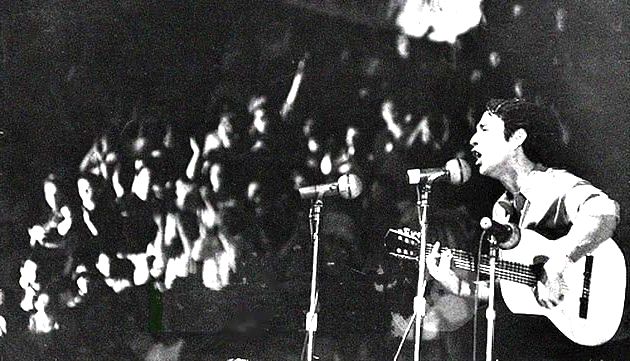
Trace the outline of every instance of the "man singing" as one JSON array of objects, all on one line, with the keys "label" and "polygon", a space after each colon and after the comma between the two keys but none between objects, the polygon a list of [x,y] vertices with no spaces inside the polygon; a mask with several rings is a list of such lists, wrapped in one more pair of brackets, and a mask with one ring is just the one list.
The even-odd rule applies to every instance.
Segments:
[{"label": "man singing", "polygon": [[[603,242],[612,237],[619,220],[619,209],[617,203],[588,182],[566,171],[548,167],[550,162],[545,153],[557,151],[552,140],[558,141],[560,136],[549,113],[537,105],[522,99],[490,100],[470,142],[480,174],[496,179],[503,185],[506,191],[494,204],[492,216],[497,223],[516,223],[520,228],[533,230],[548,239],[551,251],[533,291],[540,306],[551,310],[563,301],[565,289],[563,274],[566,268],[594,250]],[[501,295],[497,293],[494,354],[499,360],[530,360],[572,356],[582,349],[562,335],[547,318],[511,314],[501,301]],[[462,296],[474,296],[475,284],[457,277],[450,267],[452,255],[448,252],[438,253],[438,247],[434,247],[426,263],[430,274],[450,292]],[[488,300],[489,286],[488,281],[478,284],[477,295],[482,300]]]}]

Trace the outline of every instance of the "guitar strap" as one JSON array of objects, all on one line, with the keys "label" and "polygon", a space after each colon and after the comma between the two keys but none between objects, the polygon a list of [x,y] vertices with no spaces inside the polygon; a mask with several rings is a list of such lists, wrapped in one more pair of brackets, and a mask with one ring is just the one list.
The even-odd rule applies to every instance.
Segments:
[{"label": "guitar strap", "polygon": [[507,214],[509,217],[509,222],[515,224],[520,224],[521,217],[522,215],[522,211],[526,202],[525,196],[521,193],[518,193],[515,197],[511,193],[507,193],[507,198],[509,201],[509,203],[504,202],[500,202],[500,205],[505,209]]}]

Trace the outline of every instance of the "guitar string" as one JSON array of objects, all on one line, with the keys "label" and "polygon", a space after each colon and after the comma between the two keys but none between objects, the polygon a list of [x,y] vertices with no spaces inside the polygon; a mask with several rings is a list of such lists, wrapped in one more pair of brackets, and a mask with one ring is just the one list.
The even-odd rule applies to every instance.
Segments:
[{"label": "guitar string", "polygon": [[[517,263],[506,261],[497,261],[497,272],[505,278],[510,280],[521,281],[528,284],[536,280],[536,276],[530,268],[532,267]],[[470,271],[474,271],[476,262],[468,252],[452,249],[451,251],[455,257],[453,259],[457,267],[458,263],[459,267]],[[483,263],[480,268],[488,270],[490,265]],[[482,261],[488,261],[488,257],[483,257]]]},{"label": "guitar string", "polygon": [[[530,285],[536,285],[537,278],[528,266],[512,262],[498,261],[496,271],[500,278]],[[476,262],[471,259],[470,255],[463,251],[454,250],[455,254],[453,261],[457,268],[473,271],[475,270]],[[482,263],[480,268],[484,273],[488,273],[490,265]]]},{"label": "guitar string", "polygon": [[[501,276],[507,277],[511,280],[530,282],[536,279],[535,274],[528,268],[524,266],[506,262],[499,261],[497,264],[497,273]],[[470,260],[462,260],[464,264],[470,268],[470,270],[474,270],[475,262],[471,262]],[[479,266],[482,271],[488,271],[490,267],[489,268],[489,264],[483,263]]]},{"label": "guitar string", "polygon": [[[504,279],[518,282],[530,285],[535,285],[537,278],[529,266],[513,262],[505,261],[499,261],[497,264],[497,273],[499,277]],[[465,251],[454,249],[450,249],[453,254],[456,267],[474,271],[475,267],[475,263],[471,255]],[[482,263],[480,269],[487,273],[489,270],[489,265]],[[430,253],[433,246],[432,244],[427,244],[427,249],[425,253],[427,255]],[[482,258],[482,262],[488,260],[488,257]],[[417,252],[413,252],[412,255],[416,257]],[[418,246],[415,242],[410,245]]]},{"label": "guitar string", "polygon": [[[535,285],[537,280],[535,276],[531,275],[525,275],[519,272],[517,272],[500,268],[497,267],[496,271],[499,277],[503,279],[517,282],[522,283],[529,285]],[[487,274],[491,266],[483,264],[479,267],[483,272]],[[463,267],[458,267],[470,270],[470,271],[474,271],[470,264],[466,263],[462,263]],[[457,261],[455,266],[458,266]]]},{"label": "guitar string", "polygon": [[[509,269],[516,272],[520,272],[528,274],[534,274],[530,266],[519,263],[508,261],[500,261],[496,262],[498,266]],[[454,249],[450,249],[453,254],[458,257],[474,261],[473,255],[468,252],[461,250]],[[431,251],[432,245],[427,245],[427,255]],[[482,262],[484,261],[488,262],[488,256],[482,257]]]},{"label": "guitar string", "polygon": [[[499,277],[506,280],[522,283],[527,285],[534,286],[539,279],[532,270],[531,266],[509,261],[498,261],[496,271]],[[476,266],[476,262],[470,253],[462,250],[450,249],[453,254],[453,260],[455,267],[470,271],[474,271]],[[485,273],[489,273],[489,264],[483,262],[488,262],[488,256],[484,256],[481,261],[480,270]],[[590,293],[590,287],[583,286],[582,289],[584,295],[588,297]],[[427,255],[431,252],[433,245],[427,243]],[[412,255],[406,256],[408,258],[417,258],[417,252],[413,252]],[[411,245],[418,246],[418,244],[410,243]],[[445,247],[444,250],[449,249]]]},{"label": "guitar string", "polygon": [[[530,266],[514,262],[506,261],[498,261],[496,271],[500,278],[512,281],[523,283],[529,285],[535,285],[537,281],[537,278]],[[470,253],[462,250],[451,249],[450,250],[454,255],[453,260],[456,267],[471,271],[474,271],[476,263]],[[482,257],[480,269],[486,273],[489,271],[489,265],[483,261],[488,262],[488,257]],[[427,244],[426,255],[430,253],[433,247],[433,244]],[[404,242],[415,247],[419,246],[417,242]],[[417,252],[413,252],[411,256],[413,257],[417,257]],[[406,240],[410,238],[406,236],[403,236]],[[445,247],[444,250],[449,249]]]}]

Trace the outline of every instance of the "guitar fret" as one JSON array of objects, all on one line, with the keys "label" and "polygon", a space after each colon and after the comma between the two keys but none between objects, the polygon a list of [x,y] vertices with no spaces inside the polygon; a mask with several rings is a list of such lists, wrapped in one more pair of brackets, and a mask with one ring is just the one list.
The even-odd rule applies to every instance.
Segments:
[{"label": "guitar fret", "polygon": [[[537,280],[534,276],[525,276],[519,273],[516,273],[502,269],[497,269],[496,273],[497,273],[498,278],[502,279],[516,282],[521,283],[532,286],[536,284]],[[489,265],[482,265],[482,270],[485,274],[489,273]]]},{"label": "guitar fret", "polygon": [[[530,274],[524,274],[518,271],[506,269],[497,268],[496,273],[499,278],[511,281],[513,281],[533,286],[537,280],[535,276]],[[474,271],[474,266],[473,268],[469,262],[463,262],[453,261],[456,268],[462,269],[470,271]],[[482,273],[487,274],[489,273],[490,265],[481,265],[481,269]]]},{"label": "guitar fret", "polygon": [[[496,268],[496,273],[499,278],[532,286],[536,284],[537,278],[529,266],[507,261],[497,261]],[[476,271],[476,261],[470,253],[460,250],[451,249],[453,256],[453,262],[455,267],[461,269],[469,271]],[[489,259],[487,256],[483,256],[481,262],[482,262],[480,268],[483,274],[489,274]],[[432,246],[428,244],[425,254],[427,255],[431,252]]]}]

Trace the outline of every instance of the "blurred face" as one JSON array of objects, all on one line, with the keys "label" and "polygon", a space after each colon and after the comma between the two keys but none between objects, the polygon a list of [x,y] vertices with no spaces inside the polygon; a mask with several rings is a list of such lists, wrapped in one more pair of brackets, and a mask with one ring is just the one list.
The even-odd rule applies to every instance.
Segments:
[{"label": "blurred face", "polygon": [[233,143],[234,134],[234,130],[232,124],[232,115],[228,113],[221,114],[221,116],[217,131],[218,136],[222,143],[223,147],[228,148],[232,147]]},{"label": "blurred face", "polygon": [[37,300],[34,305],[36,310],[41,311],[45,310],[45,309],[49,303],[50,298],[49,297],[47,294],[43,293],[41,294],[40,294]]},{"label": "blurred face", "polygon": [[50,182],[46,182],[44,185],[44,191],[45,199],[47,203],[51,208],[55,210],[59,208],[58,207],[56,200],[57,189],[56,185]]},{"label": "blurred face", "polygon": [[87,210],[91,211],[95,209],[94,196],[94,191],[92,186],[88,180],[84,178],[80,178],[77,183],[78,187],[78,191],[83,205]]},{"label": "blurred face", "polygon": [[476,127],[476,131],[470,140],[472,154],[476,159],[475,165],[479,167],[480,174],[493,177],[498,177],[507,164],[507,161],[514,151],[514,145],[509,141],[505,139],[504,132],[505,129],[503,120],[497,116],[487,112],[485,112]]},{"label": "blurred face", "polygon": [[409,39],[406,35],[400,34],[397,38],[397,49],[398,53],[402,58],[406,59],[409,57],[410,53],[410,44]]},{"label": "blurred face", "polygon": [[252,202],[257,204],[260,203],[260,198],[261,186],[259,182],[253,181],[249,183],[247,191],[247,196],[248,200]]},{"label": "blurred face", "polygon": [[302,130],[303,130],[303,134],[307,137],[311,136],[312,134],[314,124],[314,120],[312,118],[308,118],[304,124]]},{"label": "blurred face", "polygon": [[346,135],[346,144],[348,147],[356,145],[355,144],[355,139],[357,138],[358,134],[358,133],[357,129],[353,127],[349,127],[347,130]]},{"label": "blurred face", "polygon": [[189,210],[195,209],[197,205],[195,201],[196,197],[195,197],[197,189],[193,183],[184,182],[178,179],[175,184],[175,188],[176,198],[175,202],[177,207],[182,210],[188,209]]},{"label": "blurred face", "polygon": [[221,190],[222,180],[222,173],[223,173],[221,165],[216,163],[211,166],[209,173],[210,181],[210,182],[215,193],[219,192]]},{"label": "blurred face", "polygon": [[292,177],[295,189],[305,186],[307,181],[306,177],[302,174],[294,171]]},{"label": "blurred face", "polygon": [[102,253],[98,256],[98,260],[95,266],[103,276],[108,277],[110,276],[110,260],[108,256]]},{"label": "blurred face", "polygon": [[353,127],[349,127],[347,130],[346,135],[346,143],[347,151],[348,155],[353,156],[355,155],[356,151],[356,144],[358,136],[359,133],[358,133],[357,129]]},{"label": "blurred face", "polygon": [[151,173],[148,168],[145,167],[140,169],[140,170],[136,175],[133,181],[131,191],[138,196],[141,200],[146,201],[148,197],[151,185]]},{"label": "blurred face", "polygon": [[118,155],[114,152],[109,152],[105,155],[104,160],[104,162],[101,162],[100,165],[101,170],[101,174],[104,178],[109,180],[111,176],[118,161]]},{"label": "blurred face", "polygon": [[267,116],[264,109],[260,108],[259,108],[254,111],[254,118],[253,125],[257,132],[262,134],[266,133],[268,121]]},{"label": "blurred face", "polygon": [[118,167],[114,169],[112,176],[112,185],[114,189],[116,196],[119,198],[123,197],[125,190],[120,181],[120,168]]},{"label": "blurred face", "polygon": [[20,278],[19,282],[21,287],[24,289],[31,285],[36,285],[37,269],[37,264],[31,260],[26,260],[20,268]]}]

